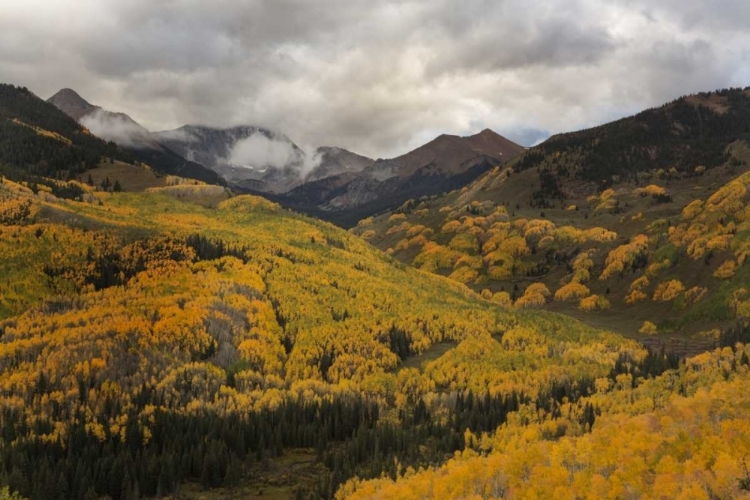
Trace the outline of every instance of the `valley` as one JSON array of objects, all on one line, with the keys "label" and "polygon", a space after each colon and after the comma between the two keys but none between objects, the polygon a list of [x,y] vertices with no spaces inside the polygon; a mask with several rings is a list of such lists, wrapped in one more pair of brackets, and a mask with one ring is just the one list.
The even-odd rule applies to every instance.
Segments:
[{"label": "valley", "polygon": [[[747,498],[750,485],[745,460],[750,454],[748,283],[749,190],[746,89],[701,95],[613,125],[557,137],[527,150],[488,130],[469,137],[442,136],[401,158],[374,161],[330,148],[327,174],[291,189],[313,198],[316,211],[346,206],[348,216],[366,216],[350,230],[281,206],[278,193],[248,194],[239,188],[175,173],[128,147],[99,139],[71,117],[22,88],[3,85],[0,96],[0,484],[25,499],[252,498],[701,498]],[[674,131],[632,139],[627,130],[657,123],[668,111],[695,105],[702,122],[697,133],[672,115],[667,122]],[[641,163],[655,141],[662,146],[652,163]],[[188,162],[178,144],[163,147]],[[363,204],[361,196],[380,190],[384,194]],[[628,148],[610,137],[626,134]],[[356,160],[357,172],[339,171]]]}]

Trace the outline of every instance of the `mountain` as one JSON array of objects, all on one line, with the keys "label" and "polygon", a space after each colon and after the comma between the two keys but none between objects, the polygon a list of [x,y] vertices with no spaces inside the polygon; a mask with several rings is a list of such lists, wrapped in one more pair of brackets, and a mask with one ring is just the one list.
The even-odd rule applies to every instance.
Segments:
[{"label": "mountain", "polygon": [[[456,392],[509,390],[507,400],[532,404],[525,395],[551,390],[550,380],[586,381],[580,376],[607,377],[618,355],[640,357],[646,352],[633,342],[557,315],[528,315],[484,300],[462,285],[403,266],[364,241],[332,225],[286,211],[261,197],[229,196],[220,186],[171,186],[140,193],[99,193],[94,202],[55,201],[8,180],[0,183],[0,232],[0,262],[0,452],[14,460],[0,460],[1,481],[28,498],[60,497],[76,499],[132,492],[137,477],[139,495],[151,497],[200,489],[251,488],[253,492],[273,486],[281,499],[296,496],[330,498],[348,477],[374,478],[393,467],[394,459],[414,468],[441,461],[467,446],[465,426],[487,433],[506,420],[505,395],[454,412]],[[494,356],[491,384],[474,374],[477,348]],[[525,337],[549,354],[540,364],[525,364]],[[429,393],[434,395],[429,412],[407,417]],[[208,207],[193,203],[217,192],[224,197]],[[518,339],[518,344],[499,345],[502,335]],[[18,464],[27,464],[29,473],[18,473]],[[558,400],[540,396],[546,405]]]},{"label": "mountain", "polygon": [[204,126],[189,125],[173,130],[154,133],[156,138],[185,157],[212,169],[233,185],[249,185],[261,192],[282,192],[301,182],[300,171],[305,160],[303,151],[284,135],[260,127],[250,126],[240,126],[222,129]]},{"label": "mountain", "polygon": [[244,192],[265,195],[287,207],[349,227],[363,217],[396,207],[408,199],[437,194],[462,187],[495,165],[503,164],[523,152],[524,148],[489,130],[469,137],[442,135],[415,150],[396,158],[376,161],[341,148],[321,147],[307,154],[284,134],[257,126],[242,126],[219,128],[197,125],[187,125],[177,129],[151,133],[125,114],[109,112],[89,103],[72,90],[63,89],[48,100],[99,136],[127,147],[139,158],[160,171],[214,183],[220,178],[234,188]]},{"label": "mountain", "polygon": [[485,130],[476,135],[465,137],[442,135],[430,142],[404,155],[388,160],[378,160],[356,172],[346,172],[303,184],[274,199],[287,206],[349,227],[361,218],[399,205],[409,199],[438,194],[462,187],[494,166],[505,163],[522,153],[526,149],[489,130]]},{"label": "mountain", "polygon": [[338,147],[318,147],[314,156],[314,163],[318,164],[305,176],[304,182],[313,182],[321,180],[325,178],[347,173],[356,173],[361,171],[374,163],[373,159],[360,155]]},{"label": "mountain", "polygon": [[89,103],[72,89],[62,89],[47,100],[51,104],[84,126],[95,135],[107,141],[112,141],[128,149],[139,160],[148,164],[160,173],[181,176],[215,184],[225,184],[222,178],[202,165],[184,158],[155,139],[150,132],[124,113],[115,113]]},{"label": "mountain", "polygon": [[131,163],[135,160],[132,154],[112,143],[108,143],[94,136],[68,116],[52,105],[40,99],[27,89],[0,83],[0,174],[13,180],[27,182],[36,190],[41,185],[57,196],[66,197],[76,197],[82,194],[81,188],[58,181],[77,178],[86,170],[96,167],[106,159]]},{"label": "mountain", "polygon": [[264,193],[284,193],[302,184],[346,172],[358,172],[374,161],[341,148],[321,147],[308,155],[285,135],[264,128],[252,126],[240,126],[222,129],[203,126],[188,125],[175,130],[155,133],[158,140],[187,158],[213,169],[231,184],[243,189]]},{"label": "mountain", "polygon": [[150,136],[150,132],[124,113],[118,113],[107,111],[100,107],[89,103],[73,90],[65,88],[59,91],[46,101],[49,102],[72,118],[88,128],[93,134],[107,141],[112,141],[128,147],[153,148],[157,146]]},{"label": "mountain", "polygon": [[[750,89],[735,89],[687,96],[660,107],[592,129],[557,135],[502,167],[494,168],[457,192],[415,200],[385,214],[364,220],[353,230],[403,262],[464,282],[476,290],[507,294],[506,302],[558,311],[654,345],[668,343],[682,353],[695,353],[715,341],[711,336],[737,319],[732,297],[750,278],[746,259],[750,203],[748,172],[750,161]],[[542,296],[523,293],[535,282],[546,286]]]},{"label": "mountain", "polygon": [[47,101],[78,122],[84,116],[88,114],[103,109],[89,103],[73,90],[68,88],[64,88],[59,91],[48,99]]}]

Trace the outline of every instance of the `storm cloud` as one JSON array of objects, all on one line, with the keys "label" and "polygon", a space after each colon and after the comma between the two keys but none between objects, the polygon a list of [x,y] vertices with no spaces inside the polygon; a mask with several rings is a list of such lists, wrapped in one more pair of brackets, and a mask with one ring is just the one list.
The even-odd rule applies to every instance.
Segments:
[{"label": "storm cloud", "polygon": [[24,85],[45,99],[64,86],[73,88],[88,100],[110,110],[126,113],[150,130],[163,130],[189,123],[222,126],[249,124],[279,130],[301,145],[337,145],[375,158],[397,155],[442,133],[471,134],[488,127],[528,146],[551,134],[591,126],[694,92],[750,84],[750,4],[745,0],[590,1],[453,0],[264,0],[203,2],[198,0],[6,0],[0,3],[0,81]]}]

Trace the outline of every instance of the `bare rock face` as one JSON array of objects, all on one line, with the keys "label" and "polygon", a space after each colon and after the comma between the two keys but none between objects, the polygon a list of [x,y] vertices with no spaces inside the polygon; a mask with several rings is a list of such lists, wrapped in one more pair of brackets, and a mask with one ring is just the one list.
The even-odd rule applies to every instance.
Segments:
[{"label": "bare rock face", "polygon": [[303,182],[302,173],[306,160],[304,152],[285,135],[264,128],[253,126],[239,126],[228,128],[218,128],[196,125],[187,125],[174,130],[158,132],[154,134],[159,141],[189,160],[202,164],[218,173],[231,185],[244,186],[255,191],[278,193],[287,191]]}]

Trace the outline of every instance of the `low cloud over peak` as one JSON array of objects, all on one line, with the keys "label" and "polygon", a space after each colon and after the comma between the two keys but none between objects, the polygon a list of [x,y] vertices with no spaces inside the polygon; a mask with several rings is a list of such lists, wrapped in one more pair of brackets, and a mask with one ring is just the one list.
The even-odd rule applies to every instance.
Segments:
[{"label": "low cloud over peak", "polygon": [[0,80],[27,86],[43,97],[62,87],[74,88],[106,109],[120,109],[151,130],[172,129],[185,123],[204,123],[224,127],[248,122],[283,132],[303,144],[334,144],[374,157],[396,156],[443,132],[466,136],[488,127],[526,146],[551,133],[591,126],[690,92],[750,83],[750,34],[744,27],[750,8],[745,0],[723,0],[720,7],[706,0],[648,2],[577,0],[540,2],[468,0],[459,5],[449,0],[386,0],[377,2],[353,0],[279,0],[196,2],[189,0],[167,2],[102,0],[48,2],[41,0],[7,0],[0,4]]}]

